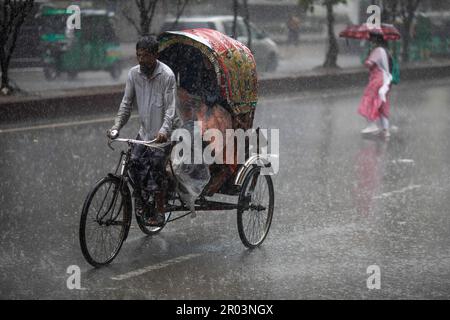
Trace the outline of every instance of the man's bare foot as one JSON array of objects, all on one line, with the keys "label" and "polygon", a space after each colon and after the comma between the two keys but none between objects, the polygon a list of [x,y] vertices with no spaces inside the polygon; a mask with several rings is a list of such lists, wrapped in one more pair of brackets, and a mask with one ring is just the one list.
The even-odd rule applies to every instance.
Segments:
[{"label": "man's bare foot", "polygon": [[165,214],[163,213],[156,213],[156,214],[148,219],[147,222],[150,226],[158,227],[162,227],[164,225],[165,221]]}]

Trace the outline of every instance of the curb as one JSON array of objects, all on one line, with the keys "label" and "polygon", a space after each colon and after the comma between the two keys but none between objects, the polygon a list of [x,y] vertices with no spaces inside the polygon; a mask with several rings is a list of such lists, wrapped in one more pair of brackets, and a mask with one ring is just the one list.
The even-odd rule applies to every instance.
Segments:
[{"label": "curb", "polygon": [[[71,115],[79,115],[109,113],[116,113],[123,95],[124,85],[109,86],[92,87],[87,89],[63,90],[48,94],[44,97],[37,96],[13,97],[0,98],[0,124],[35,119],[46,119]],[[288,76],[259,79],[259,96],[292,92],[360,86],[367,84],[368,72],[363,68],[349,68],[330,72],[319,70]],[[430,79],[450,77],[450,63],[440,63],[432,66],[428,65],[420,65],[401,67],[401,81],[411,81],[429,78]]]}]

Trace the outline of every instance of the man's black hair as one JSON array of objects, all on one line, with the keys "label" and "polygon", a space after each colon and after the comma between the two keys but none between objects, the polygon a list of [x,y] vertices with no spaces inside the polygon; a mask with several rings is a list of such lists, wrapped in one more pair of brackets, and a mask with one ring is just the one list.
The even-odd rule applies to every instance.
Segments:
[{"label": "man's black hair", "polygon": [[158,53],[158,41],[156,37],[152,35],[145,35],[141,37],[140,37],[137,43],[136,44],[136,50],[141,49],[145,49],[149,51],[150,53],[154,54]]}]

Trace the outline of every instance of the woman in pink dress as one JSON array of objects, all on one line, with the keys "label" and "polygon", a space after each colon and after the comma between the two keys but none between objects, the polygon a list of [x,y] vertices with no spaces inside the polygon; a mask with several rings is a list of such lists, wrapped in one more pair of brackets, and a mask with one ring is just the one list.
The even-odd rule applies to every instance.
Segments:
[{"label": "woman in pink dress", "polygon": [[390,136],[389,129],[389,119],[390,105],[389,96],[390,84],[392,80],[391,71],[392,60],[387,48],[387,43],[381,35],[371,34],[370,41],[376,45],[365,62],[365,66],[369,68],[370,72],[368,85],[366,87],[358,109],[359,114],[366,118],[368,125],[362,132],[364,134],[374,134],[379,132],[381,127],[385,136]]}]

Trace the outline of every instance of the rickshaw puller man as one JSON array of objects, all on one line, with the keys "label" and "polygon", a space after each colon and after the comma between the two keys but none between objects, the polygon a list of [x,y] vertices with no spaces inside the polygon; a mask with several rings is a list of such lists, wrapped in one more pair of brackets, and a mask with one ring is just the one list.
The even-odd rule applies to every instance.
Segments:
[{"label": "rickshaw puller man", "polygon": [[[136,48],[136,55],[139,64],[131,68],[128,73],[124,95],[112,128],[107,133],[108,137],[117,139],[120,129],[128,122],[134,101],[136,102],[141,126],[136,140],[152,140],[156,138],[157,143],[166,142],[171,133],[176,116],[175,108],[176,100],[176,79],[174,74],[168,66],[157,59],[158,55],[158,42],[155,36],[144,36],[137,41]],[[167,183],[167,178],[165,174],[165,165],[170,149],[170,144],[163,151],[146,147],[142,145],[132,145],[130,175],[137,187],[133,194],[137,213],[143,215],[146,203],[150,194],[155,193],[156,216],[150,217],[148,223],[152,226],[162,226],[165,218],[165,191]]]}]

